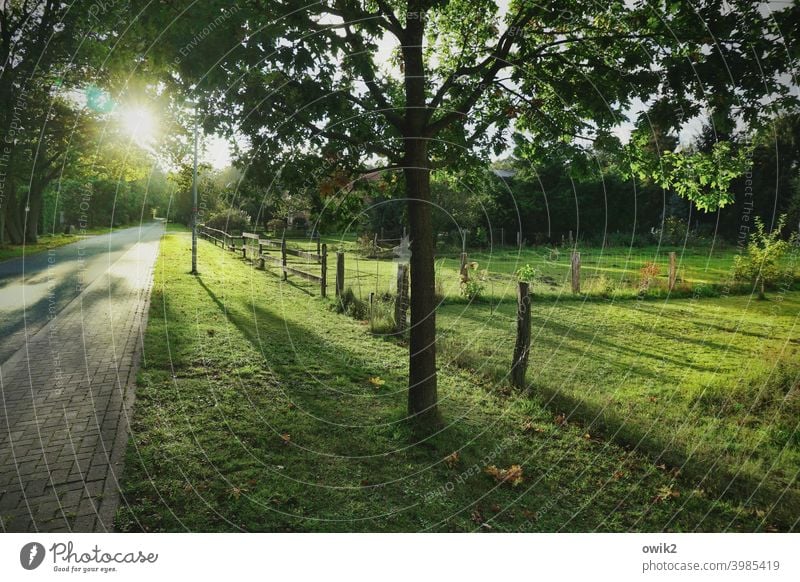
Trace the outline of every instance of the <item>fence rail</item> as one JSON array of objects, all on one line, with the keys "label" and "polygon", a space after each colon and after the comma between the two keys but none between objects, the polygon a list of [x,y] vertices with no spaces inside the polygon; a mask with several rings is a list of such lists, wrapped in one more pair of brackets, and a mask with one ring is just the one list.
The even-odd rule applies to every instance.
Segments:
[{"label": "fence rail", "polygon": [[[203,225],[198,225],[198,232],[200,236],[222,247],[234,252],[241,252],[242,258],[251,260],[264,269],[267,263],[281,268],[282,278],[286,281],[289,275],[295,276],[318,285],[322,298],[327,296],[327,244],[320,244],[319,237],[312,238],[317,244],[317,253],[297,249],[287,248],[285,236],[280,240],[261,238],[261,234],[255,233],[243,232],[237,236],[224,231]],[[298,264],[290,265],[287,258],[291,256],[310,261],[302,266]],[[308,267],[318,264],[319,272],[310,272]],[[279,250],[281,255],[270,254],[268,249]],[[237,247],[236,241],[241,241],[241,245]]]}]

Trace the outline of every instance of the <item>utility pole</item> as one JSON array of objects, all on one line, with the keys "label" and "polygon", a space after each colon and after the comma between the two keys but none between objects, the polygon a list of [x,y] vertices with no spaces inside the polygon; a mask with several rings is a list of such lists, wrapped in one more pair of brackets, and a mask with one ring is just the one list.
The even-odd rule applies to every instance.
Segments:
[{"label": "utility pole", "polygon": [[194,152],[193,169],[192,192],[192,264],[191,275],[198,275],[197,266],[197,233],[198,211],[197,181],[198,165],[198,130],[197,107],[197,103],[195,100],[194,115]]}]

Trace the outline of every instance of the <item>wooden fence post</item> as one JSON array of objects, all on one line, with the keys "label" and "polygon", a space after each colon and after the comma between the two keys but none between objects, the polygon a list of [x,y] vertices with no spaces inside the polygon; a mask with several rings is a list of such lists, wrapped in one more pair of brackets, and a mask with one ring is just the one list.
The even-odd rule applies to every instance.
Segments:
[{"label": "wooden fence post", "polygon": [[408,276],[408,265],[403,263],[399,263],[397,271],[397,294],[395,306],[395,324],[396,332],[402,334],[406,328],[406,322],[408,303],[409,277]]},{"label": "wooden fence post", "polygon": [[281,254],[282,274],[282,278],[284,281],[287,280],[287,270],[286,272],[287,262],[286,244],[285,233],[285,228],[282,235],[281,244]]},{"label": "wooden fence post", "polygon": [[571,259],[571,268],[572,290],[573,293],[578,294],[580,293],[580,268],[581,264],[580,259],[580,252],[573,251]]},{"label": "wooden fence post", "polygon": [[369,292],[369,307],[370,331],[374,333],[374,326],[373,311],[374,299],[375,295],[374,292]]},{"label": "wooden fence post", "polygon": [[467,267],[468,260],[468,256],[466,252],[462,252],[460,259],[460,273],[462,281],[466,282],[468,278],[468,265]]},{"label": "wooden fence post", "polygon": [[321,244],[321,269],[320,290],[320,294],[324,299],[327,295],[327,244]]},{"label": "wooden fence post", "polygon": [[669,252],[669,266],[668,285],[668,289],[670,292],[673,291],[676,281],[677,275],[676,252]]},{"label": "wooden fence post", "polygon": [[341,297],[343,293],[344,289],[345,269],[345,254],[341,251],[337,251],[337,267],[336,274],[335,289],[336,297]]},{"label": "wooden fence post", "polygon": [[525,388],[525,378],[527,369],[530,346],[531,334],[531,324],[530,305],[529,282],[518,281],[518,286],[517,325],[517,334],[512,363],[511,376],[512,384],[518,388]]}]

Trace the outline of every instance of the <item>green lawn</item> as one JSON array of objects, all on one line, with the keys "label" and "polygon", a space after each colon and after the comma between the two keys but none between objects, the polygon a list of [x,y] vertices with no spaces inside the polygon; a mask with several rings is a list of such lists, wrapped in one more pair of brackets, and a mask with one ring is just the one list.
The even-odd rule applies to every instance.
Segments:
[{"label": "green lawn", "polygon": [[[571,248],[535,247],[515,248],[505,247],[490,251],[469,250],[468,261],[476,263],[476,269],[470,272],[472,277],[482,279],[483,290],[480,300],[494,305],[515,300],[516,290],[515,272],[523,265],[529,265],[537,269],[532,291],[539,297],[566,300],[604,299],[635,300],[641,295],[642,267],[653,262],[659,272],[649,284],[645,295],[650,298],[713,296],[736,294],[749,295],[752,290],[751,285],[732,280],[734,258],[738,253],[735,248],[710,249],[706,248],[654,247],[635,248],[581,248],[581,295],[573,296],[571,290],[570,267]],[[370,294],[394,293],[397,265],[388,257],[378,260],[368,258],[356,252],[356,243],[349,238],[332,236],[322,238],[327,243],[332,277],[336,249],[343,249],[346,254],[345,265],[346,283],[359,299],[366,301]],[[437,293],[452,302],[461,297],[460,274],[460,254],[443,249],[438,252],[436,267],[438,284]],[[669,252],[677,252],[677,285],[671,294],[667,292]],[[315,244],[307,240],[295,240],[288,244],[308,250],[316,250]],[[300,264],[302,260],[289,257],[289,261]]]},{"label": "green lawn", "polygon": [[[567,409],[571,396],[590,389],[598,402],[604,391],[614,399],[655,394],[672,421],[694,396],[676,397],[675,369],[682,366],[697,384],[722,360],[712,354],[725,352],[724,336],[736,330],[713,328],[706,346],[690,318],[668,331],[688,338],[684,352],[677,351],[677,339],[657,349],[659,302],[648,303],[626,321],[616,305],[548,302],[535,316],[534,355],[529,377],[537,388],[526,394],[510,391],[501,378],[513,334],[508,307],[491,312],[485,304],[445,305],[440,311],[441,338],[440,401],[447,428],[428,438],[417,437],[404,420],[407,350],[396,342],[371,335],[367,324],[333,312],[328,301],[307,292],[307,287],[252,268],[237,256],[201,241],[198,279],[186,274],[189,249],[186,234],[165,235],[157,268],[123,485],[125,498],[116,519],[120,531],[694,531],[789,530],[793,524],[783,511],[773,511],[758,495],[748,500],[737,491],[722,492],[654,456],[648,448],[632,450],[609,423],[596,428]],[[502,483],[484,471],[489,465],[505,470],[519,464],[524,479],[518,484]],[[652,417],[638,402],[628,412],[632,422],[647,424]],[[649,369],[661,381],[646,390],[633,384]],[[630,366],[637,375],[625,393],[617,386]],[[780,328],[747,330],[772,337],[784,332],[785,322]],[[699,309],[669,301],[673,317],[685,317],[680,309]],[[555,391],[565,396],[545,405]],[[475,362],[462,348],[475,350]],[[586,335],[600,333],[594,342]]]}]

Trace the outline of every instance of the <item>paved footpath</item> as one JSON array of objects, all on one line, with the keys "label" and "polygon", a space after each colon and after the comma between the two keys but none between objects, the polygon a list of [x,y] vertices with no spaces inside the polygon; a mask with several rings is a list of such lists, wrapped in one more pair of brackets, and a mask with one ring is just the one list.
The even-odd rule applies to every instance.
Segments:
[{"label": "paved footpath", "polygon": [[[60,283],[57,260],[38,276],[50,279],[43,297],[50,305],[47,319],[0,367],[0,532],[112,531],[114,514],[120,499],[118,483],[128,436],[128,425],[134,397],[135,378],[148,307],[153,271],[163,225],[144,226],[135,241],[113,254],[109,253],[106,267],[78,289],[75,297],[62,307],[56,291]],[[78,254],[78,262],[71,266],[88,273]]]}]

